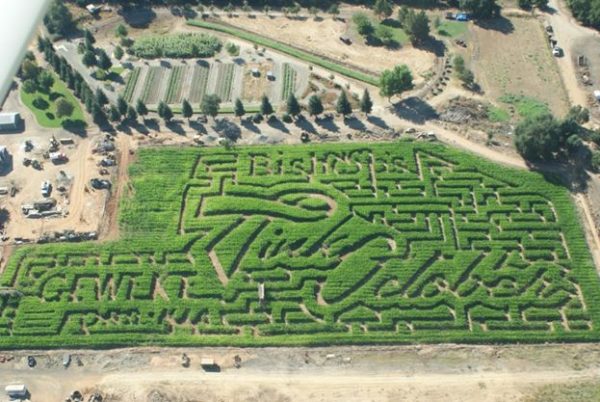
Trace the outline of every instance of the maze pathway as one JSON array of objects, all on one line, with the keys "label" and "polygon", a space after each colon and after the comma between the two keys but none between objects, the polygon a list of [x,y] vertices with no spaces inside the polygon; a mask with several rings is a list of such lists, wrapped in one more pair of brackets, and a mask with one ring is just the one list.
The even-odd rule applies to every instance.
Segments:
[{"label": "maze pathway", "polygon": [[190,344],[280,344],[400,342],[568,341],[598,340],[598,280],[569,194],[536,174],[504,168],[439,145],[402,142],[389,144],[235,148],[231,149],[143,149],[132,171],[133,195],[122,203],[121,220],[126,238],[114,243],[60,244],[32,246],[16,251],[0,281],[0,347],[43,345]]}]

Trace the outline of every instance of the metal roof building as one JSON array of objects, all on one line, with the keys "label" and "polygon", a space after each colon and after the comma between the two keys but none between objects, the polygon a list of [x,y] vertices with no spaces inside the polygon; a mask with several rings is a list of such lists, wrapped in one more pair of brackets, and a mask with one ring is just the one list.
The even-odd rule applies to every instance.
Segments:
[{"label": "metal roof building", "polygon": [[15,130],[19,128],[20,121],[20,117],[19,113],[0,113],[0,131],[4,131]]}]

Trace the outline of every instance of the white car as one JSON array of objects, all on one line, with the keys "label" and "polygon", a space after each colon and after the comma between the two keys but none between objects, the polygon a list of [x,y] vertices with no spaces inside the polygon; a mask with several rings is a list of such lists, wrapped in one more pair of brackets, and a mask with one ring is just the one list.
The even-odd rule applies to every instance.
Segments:
[{"label": "white car", "polygon": [[563,53],[563,49],[557,46],[553,48],[552,52],[553,56],[557,57],[561,57]]},{"label": "white car", "polygon": [[52,185],[51,184],[49,181],[43,181],[41,185],[41,193],[43,197],[48,197],[50,194],[52,189]]}]

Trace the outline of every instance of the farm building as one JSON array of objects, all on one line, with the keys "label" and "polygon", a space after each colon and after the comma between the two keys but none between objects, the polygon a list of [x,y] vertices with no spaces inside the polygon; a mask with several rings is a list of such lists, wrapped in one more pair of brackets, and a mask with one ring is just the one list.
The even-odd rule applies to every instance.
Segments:
[{"label": "farm building", "polygon": [[20,121],[20,117],[19,113],[0,113],[0,131],[9,131],[18,129]]}]

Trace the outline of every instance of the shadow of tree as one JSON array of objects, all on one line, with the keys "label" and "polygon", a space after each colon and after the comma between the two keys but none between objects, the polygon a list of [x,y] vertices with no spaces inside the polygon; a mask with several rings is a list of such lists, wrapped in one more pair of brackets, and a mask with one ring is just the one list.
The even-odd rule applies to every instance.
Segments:
[{"label": "shadow of tree", "polygon": [[392,109],[395,114],[399,117],[417,124],[422,124],[427,121],[437,119],[438,115],[437,111],[426,102],[419,98],[413,97],[409,97],[393,105]]}]

